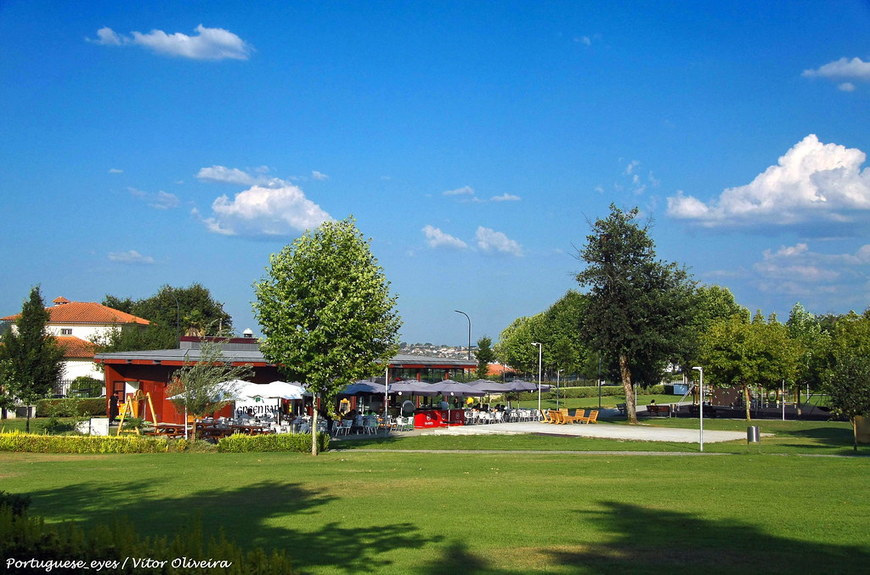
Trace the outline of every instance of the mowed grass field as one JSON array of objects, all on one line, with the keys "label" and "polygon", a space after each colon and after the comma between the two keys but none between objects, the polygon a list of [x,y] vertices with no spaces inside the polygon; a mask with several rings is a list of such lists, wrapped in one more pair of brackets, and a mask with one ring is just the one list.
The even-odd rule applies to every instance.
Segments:
[{"label": "mowed grass field", "polygon": [[[795,573],[810,569],[828,572],[864,572],[870,563],[870,457],[806,456],[795,453],[821,453],[817,448],[792,446],[785,454],[754,452],[734,442],[731,452],[696,456],[683,450],[648,455],[602,454],[581,450],[540,452],[553,443],[582,445],[590,440],[556,437],[493,438],[410,437],[383,444],[353,442],[356,449],[327,452],[316,458],[300,454],[236,454],[202,453],[91,456],[0,453],[0,489],[32,496],[31,512],[52,521],[110,522],[118,519],[134,523],[142,534],[173,534],[198,521],[207,533],[220,533],[241,544],[286,549],[302,573],[468,574],[577,573]],[[385,450],[406,444],[430,449],[462,448],[465,439],[475,442],[472,448],[512,451],[431,453]],[[822,424],[814,424],[811,437],[824,436]],[[842,423],[831,432],[842,441]]]}]

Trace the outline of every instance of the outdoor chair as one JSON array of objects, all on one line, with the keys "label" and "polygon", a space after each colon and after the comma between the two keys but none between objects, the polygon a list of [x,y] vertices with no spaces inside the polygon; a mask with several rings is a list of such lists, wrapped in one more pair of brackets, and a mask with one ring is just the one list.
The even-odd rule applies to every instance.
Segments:
[{"label": "outdoor chair", "polygon": [[344,434],[345,435],[349,435],[353,424],[353,421],[349,419],[345,419],[340,421],[334,428],[336,436]]},{"label": "outdoor chair", "polygon": [[587,424],[592,423],[597,423],[597,418],[599,413],[598,410],[591,410],[588,417],[583,417],[577,421]]},{"label": "outdoor chair", "polygon": [[568,409],[564,408],[560,410],[563,414],[564,421],[568,423],[573,423],[582,422],[584,418],[585,414],[585,410],[581,409],[576,409],[574,415],[569,415]]},{"label": "outdoor chair", "polygon": [[378,425],[377,416],[365,416],[363,419],[363,429],[364,433],[369,434],[377,434]]}]

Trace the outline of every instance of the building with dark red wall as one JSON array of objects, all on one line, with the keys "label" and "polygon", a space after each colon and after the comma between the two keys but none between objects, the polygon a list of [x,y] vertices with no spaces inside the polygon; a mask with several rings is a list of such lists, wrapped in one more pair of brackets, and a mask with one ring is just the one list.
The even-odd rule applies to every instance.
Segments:
[{"label": "building with dark red wall", "polygon": [[[95,361],[103,365],[107,400],[107,414],[113,416],[117,414],[118,407],[139,391],[149,396],[158,422],[182,423],[185,417],[176,410],[174,403],[168,399],[166,390],[176,371],[186,365],[196,363],[200,357],[200,338],[185,337],[180,340],[178,349],[153,350],[100,353],[95,356]],[[431,382],[449,378],[458,373],[476,368],[475,361],[401,354],[392,358],[389,367],[390,380],[413,379]],[[253,375],[247,378],[250,382],[264,384],[283,379],[278,367],[266,361],[255,338],[246,337],[226,340],[221,343],[223,358],[233,365],[251,365]],[[231,408],[227,407],[219,415],[230,416]],[[136,413],[145,413],[146,404],[142,403]]]}]

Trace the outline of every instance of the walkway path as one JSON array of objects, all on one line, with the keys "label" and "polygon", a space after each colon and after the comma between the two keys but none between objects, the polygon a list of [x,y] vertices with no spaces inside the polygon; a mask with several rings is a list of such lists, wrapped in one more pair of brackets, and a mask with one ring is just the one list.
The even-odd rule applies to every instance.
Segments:
[{"label": "walkway path", "polygon": [[[515,422],[511,423],[459,426],[421,431],[425,435],[470,435],[493,434],[537,434],[629,440],[692,443],[699,442],[699,429],[666,428],[643,425],[618,425],[605,423],[589,424],[569,424],[559,425],[536,422]],[[704,443],[727,442],[747,438],[744,432],[704,430]]]}]

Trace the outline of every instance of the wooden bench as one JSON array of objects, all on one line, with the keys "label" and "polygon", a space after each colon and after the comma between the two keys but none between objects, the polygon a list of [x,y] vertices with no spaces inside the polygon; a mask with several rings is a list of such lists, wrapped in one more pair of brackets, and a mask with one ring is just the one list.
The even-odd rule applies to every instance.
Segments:
[{"label": "wooden bench", "polygon": [[671,413],[671,405],[648,405],[646,410],[648,415],[651,416],[670,417]]},{"label": "wooden bench", "polygon": [[627,409],[627,408],[625,403],[618,403],[617,406],[618,412],[619,410],[620,415],[626,415]]}]

